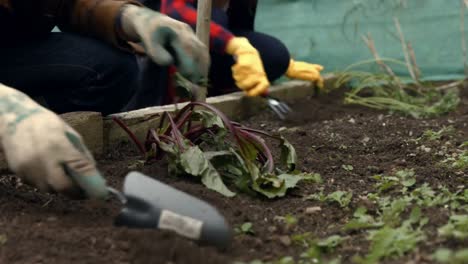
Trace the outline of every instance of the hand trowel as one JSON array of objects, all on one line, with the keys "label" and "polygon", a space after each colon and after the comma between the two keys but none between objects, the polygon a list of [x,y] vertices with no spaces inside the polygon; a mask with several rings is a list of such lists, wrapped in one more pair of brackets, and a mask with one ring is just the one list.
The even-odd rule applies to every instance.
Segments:
[{"label": "hand trowel", "polygon": [[[224,217],[211,205],[195,197],[174,188],[157,180],[138,172],[133,171],[127,174],[125,178],[122,192],[107,186],[107,190],[122,203],[123,207],[113,223],[117,226],[125,226],[130,228],[159,229],[172,231],[187,238],[198,241],[200,244],[214,246],[220,249],[224,249],[230,244],[232,236],[231,230]],[[92,186],[90,178],[78,177],[70,173],[73,179],[81,186]],[[93,191],[93,187],[85,189]],[[90,196],[96,197],[99,195],[95,194]]]},{"label": "hand trowel", "polygon": [[198,241],[203,244],[214,246],[223,249],[227,247],[231,240],[231,231],[224,217],[211,205],[201,200],[138,172],[131,172],[125,177],[123,193],[117,191],[111,188],[108,189],[121,200],[124,206],[115,220],[115,225],[120,226],[125,226],[133,228],[156,228],[173,231],[182,236]]}]

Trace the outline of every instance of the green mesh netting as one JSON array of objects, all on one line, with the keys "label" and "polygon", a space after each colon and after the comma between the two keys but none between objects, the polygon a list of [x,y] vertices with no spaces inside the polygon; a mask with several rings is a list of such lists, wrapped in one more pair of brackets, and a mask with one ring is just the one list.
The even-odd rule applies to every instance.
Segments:
[{"label": "green mesh netting", "polygon": [[[325,66],[327,72],[344,70],[348,65],[374,58],[362,39],[362,35],[372,34],[379,56],[404,61],[401,43],[394,22],[394,17],[398,18],[403,32],[406,39],[413,47],[417,62],[425,79],[437,80],[458,79],[464,77],[464,64],[462,47],[461,20],[461,0],[262,0],[259,5],[256,23],[257,30],[271,34],[281,39],[289,48],[294,57],[298,59],[319,63]],[[396,74],[403,75],[408,75],[406,68],[395,66]],[[372,71],[377,70],[376,65],[365,68]],[[464,20],[468,24],[468,17]],[[464,31],[468,30],[467,24]]]}]

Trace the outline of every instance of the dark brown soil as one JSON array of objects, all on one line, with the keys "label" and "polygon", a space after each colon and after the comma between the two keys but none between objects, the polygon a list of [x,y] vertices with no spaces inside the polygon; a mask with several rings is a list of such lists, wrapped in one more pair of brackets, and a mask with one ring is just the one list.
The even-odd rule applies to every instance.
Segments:
[{"label": "dark brown soil", "polygon": [[[294,234],[309,232],[320,238],[336,234],[349,237],[332,256],[341,256],[344,263],[350,263],[353,255],[366,253],[368,248],[365,232],[344,233],[341,228],[352,216],[358,205],[372,206],[364,197],[367,193],[375,191],[373,175],[405,168],[415,168],[418,184],[428,182],[431,186],[444,185],[450,189],[467,188],[468,172],[458,172],[436,165],[442,159],[435,154],[443,146],[457,146],[468,139],[468,96],[464,95],[463,102],[456,112],[444,117],[428,120],[415,120],[358,107],[343,105],[340,91],[314,98],[309,98],[292,104],[298,113],[294,121],[283,124],[267,111],[246,121],[246,125],[272,131],[280,129],[296,148],[300,159],[300,170],[320,173],[324,180],[324,193],[340,190],[353,192],[353,199],[348,209],[341,209],[338,205],[309,200],[304,202],[303,197],[316,192],[320,186],[312,183],[304,183],[281,199],[269,200],[242,194],[230,199],[208,190],[198,183],[187,179],[168,177],[164,166],[156,164],[142,168],[144,172],[211,203],[223,213],[233,227],[246,222],[252,222],[255,235],[238,235],[229,249],[223,252],[196,244],[171,233],[154,230],[135,230],[113,227],[113,219],[119,209],[118,203],[110,201],[106,204],[99,204],[86,201],[71,201],[61,196],[38,193],[17,181],[15,177],[5,172],[0,180],[0,236],[7,236],[4,244],[0,238],[0,263],[228,263],[234,261],[247,261],[255,259],[272,260],[284,256],[298,256],[305,250],[301,246],[289,245],[284,236]],[[385,263],[402,263],[412,259],[414,263],[430,263],[428,257],[437,248],[443,246],[455,249],[468,247],[468,241],[456,241],[446,242],[436,239],[436,229],[447,222],[449,211],[434,208],[423,211],[430,219],[427,229],[430,236],[416,253],[412,253],[397,261],[389,260]],[[118,149],[125,150],[113,153],[99,161],[100,168],[106,174],[111,185],[120,188],[126,173],[137,158],[134,146],[124,146]],[[448,125],[454,126],[455,132],[439,141],[424,143],[424,149],[413,141],[429,128],[437,130]],[[298,224],[288,229],[277,217],[290,214],[298,218]],[[322,210],[314,213],[307,213],[305,209],[318,205]],[[354,169],[350,171],[343,169],[342,165],[352,165]]]}]

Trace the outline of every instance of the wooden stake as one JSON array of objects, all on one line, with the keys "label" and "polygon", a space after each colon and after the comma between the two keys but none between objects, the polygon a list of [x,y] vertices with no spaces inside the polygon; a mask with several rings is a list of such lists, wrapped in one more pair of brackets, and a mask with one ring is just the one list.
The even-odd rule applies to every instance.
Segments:
[{"label": "wooden stake", "polygon": [[[212,7],[212,0],[198,0],[197,3],[198,4],[197,9],[197,16],[196,35],[207,47],[209,50],[210,30],[211,19]],[[205,102],[206,100],[207,89],[205,86],[200,93],[198,100]],[[207,80],[208,76],[203,76]]]},{"label": "wooden stake", "polygon": [[196,33],[197,37],[209,48],[210,23],[211,23],[212,4],[212,0],[198,0],[197,14],[197,18]]}]

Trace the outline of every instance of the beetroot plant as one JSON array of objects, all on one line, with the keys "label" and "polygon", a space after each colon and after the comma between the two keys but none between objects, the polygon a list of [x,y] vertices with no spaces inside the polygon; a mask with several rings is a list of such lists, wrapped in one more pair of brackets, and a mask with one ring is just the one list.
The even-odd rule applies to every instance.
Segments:
[{"label": "beetroot plant", "polygon": [[[162,116],[158,127],[149,129],[144,143],[137,139],[121,120],[113,118],[126,131],[139,148],[147,164],[156,161],[166,158],[170,175],[199,177],[205,186],[231,198],[236,193],[226,186],[236,186],[238,190],[249,193],[259,193],[269,198],[284,196],[287,190],[296,186],[299,181],[307,177],[307,174],[300,173],[295,170],[297,157],[294,147],[283,137],[279,135],[274,135],[258,130],[246,127],[230,120],[220,111],[211,105],[200,102],[192,102],[173,115],[166,111]],[[276,167],[271,150],[262,137],[268,137],[277,141],[281,150],[280,163]]]}]

